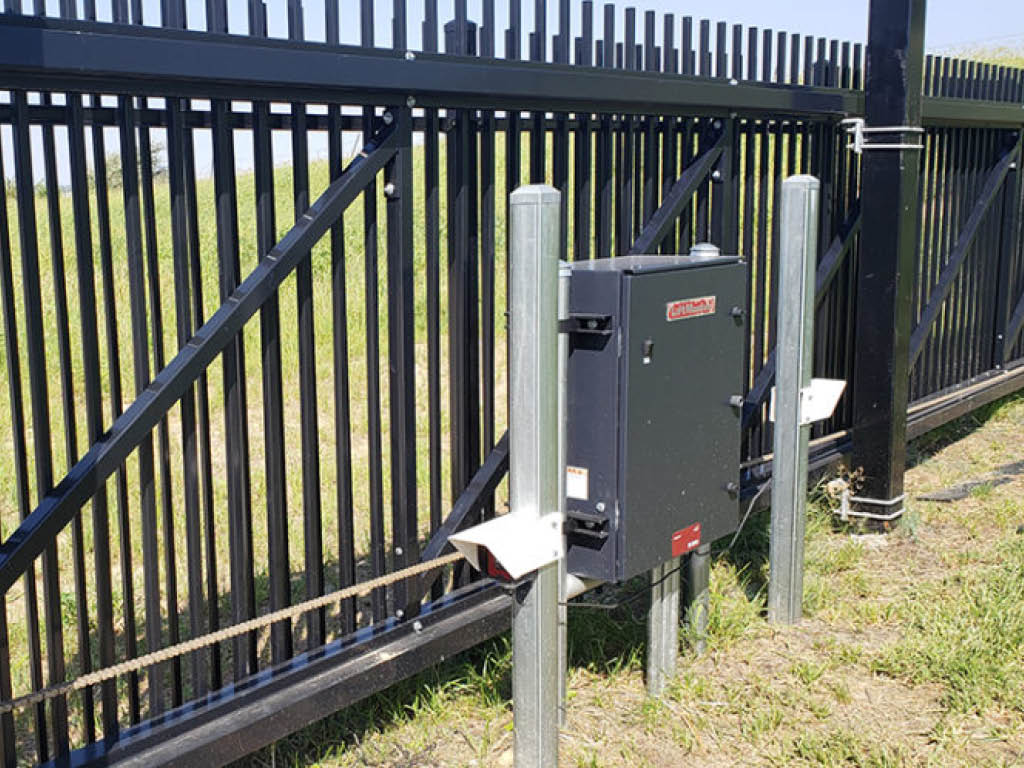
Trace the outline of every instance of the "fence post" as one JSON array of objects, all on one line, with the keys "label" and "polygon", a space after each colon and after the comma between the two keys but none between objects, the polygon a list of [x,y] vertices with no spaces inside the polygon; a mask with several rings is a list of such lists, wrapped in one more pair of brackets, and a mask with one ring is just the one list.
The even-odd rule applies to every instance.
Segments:
[{"label": "fence post", "polygon": [[801,424],[801,390],[810,386],[812,374],[816,260],[818,248],[820,181],[812,176],[794,176],[783,181],[780,216],[779,287],[774,444],[771,499],[770,572],[767,609],[770,622],[793,623],[801,618],[802,606],[803,548],[810,424]]},{"label": "fence post", "polygon": [[[919,149],[870,149],[870,141],[862,154],[861,205],[863,226],[857,287],[855,359],[853,379],[853,468],[864,468],[864,485],[856,491],[865,514],[892,518],[902,510],[909,380],[909,340],[912,329],[912,294],[919,214]],[[871,0],[866,65],[865,118],[868,128],[888,126],[907,128],[920,127],[924,52],[925,0]],[[871,133],[873,141],[913,145],[921,141],[920,133],[896,130],[890,134]]]},{"label": "fence post", "polygon": [[[536,518],[560,509],[559,478],[558,310],[560,217],[560,193],[549,186],[535,185],[520,187],[511,194],[510,327],[510,514]],[[558,607],[560,563],[556,561],[539,569],[533,579],[517,587],[513,608],[513,688],[515,743],[516,768],[552,768],[557,765],[559,688]]]},{"label": "fence post", "polygon": [[[1011,266],[1018,244],[1017,236],[1020,195],[1020,176],[1019,171],[1020,157],[1011,165],[1004,182],[1001,212],[1002,220],[1002,227],[1000,235],[996,279],[996,298],[994,312],[992,369],[1002,370],[1009,354],[1008,343],[1012,346],[1013,341],[1005,338],[1013,309],[1010,302],[1017,297],[1011,297]],[[1014,144],[1021,141],[1019,131],[1012,134]]]}]

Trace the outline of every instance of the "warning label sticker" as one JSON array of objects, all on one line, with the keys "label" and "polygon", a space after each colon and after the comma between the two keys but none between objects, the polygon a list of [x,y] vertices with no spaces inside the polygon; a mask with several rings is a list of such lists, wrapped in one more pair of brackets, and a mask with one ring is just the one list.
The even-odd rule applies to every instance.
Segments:
[{"label": "warning label sticker", "polygon": [[589,474],[588,469],[574,466],[566,466],[566,493],[567,497],[586,501],[589,497]]},{"label": "warning label sticker", "polygon": [[678,557],[689,553],[700,545],[701,535],[701,527],[700,523],[694,523],[693,525],[675,532],[672,536],[671,540],[672,550],[672,557]]},{"label": "warning label sticker", "polygon": [[671,322],[696,317],[715,314],[716,308],[716,295],[670,301],[666,305],[666,321]]}]

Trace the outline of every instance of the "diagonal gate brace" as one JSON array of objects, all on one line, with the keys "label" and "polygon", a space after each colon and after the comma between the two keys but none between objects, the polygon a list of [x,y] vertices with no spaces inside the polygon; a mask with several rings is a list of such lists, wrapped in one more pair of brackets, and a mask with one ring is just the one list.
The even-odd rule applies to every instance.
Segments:
[{"label": "diagonal gate brace", "polygon": [[661,205],[654,213],[648,223],[639,234],[629,251],[629,255],[653,254],[670,233],[678,219],[691,203],[694,194],[705,180],[725,148],[726,132],[720,131],[713,144],[692,162],[670,189]]},{"label": "diagonal gate brace", "polygon": [[920,354],[943,305],[948,296],[978,234],[985,216],[989,211],[1009,171],[1020,155],[1021,149],[1021,139],[1006,151],[989,174],[967,221],[962,230],[933,291],[916,327],[911,334],[910,345],[910,366],[913,367]]},{"label": "diagonal gate brace", "polygon": [[0,547],[0,594],[6,593],[40,553],[123,462],[166,413],[272,295],[344,211],[394,156],[397,147],[398,121],[384,123],[359,154],[269,253],[263,256],[256,267],[139,396],[50,492]]}]

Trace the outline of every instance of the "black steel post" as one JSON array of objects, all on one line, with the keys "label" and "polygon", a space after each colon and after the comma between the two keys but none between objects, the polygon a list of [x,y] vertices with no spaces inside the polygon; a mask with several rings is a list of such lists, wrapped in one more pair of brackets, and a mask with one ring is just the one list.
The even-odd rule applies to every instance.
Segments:
[{"label": "black steel post", "polygon": [[[857,289],[856,348],[854,375],[854,445],[853,466],[864,469],[864,483],[857,496],[879,501],[864,511],[887,516],[898,511],[905,469],[912,293],[919,212],[919,150],[865,150],[862,163],[862,203],[863,233]],[[919,127],[921,122],[925,8],[927,0],[871,0],[865,101],[867,126]],[[921,141],[918,133],[898,130],[890,134],[870,134],[870,140],[914,145]]]}]

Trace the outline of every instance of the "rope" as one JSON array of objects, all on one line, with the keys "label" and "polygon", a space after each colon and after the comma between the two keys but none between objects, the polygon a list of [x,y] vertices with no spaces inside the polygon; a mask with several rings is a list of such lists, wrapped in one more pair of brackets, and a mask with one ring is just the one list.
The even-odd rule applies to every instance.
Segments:
[{"label": "rope", "polygon": [[365,595],[377,589],[459,561],[463,556],[459,553],[454,553],[427,561],[354,585],[203,635],[152,652],[81,676],[72,681],[61,682],[22,696],[0,702],[0,715],[66,695],[151,666],[165,662],[177,657],[267,626],[280,621],[296,618],[307,612],[353,597]]}]

